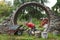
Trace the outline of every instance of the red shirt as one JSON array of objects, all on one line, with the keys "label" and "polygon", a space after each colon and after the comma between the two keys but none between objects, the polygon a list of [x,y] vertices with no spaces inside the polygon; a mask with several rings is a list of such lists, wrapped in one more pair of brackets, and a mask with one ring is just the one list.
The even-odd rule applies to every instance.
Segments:
[{"label": "red shirt", "polygon": [[31,28],[36,27],[34,26],[36,25],[31,22],[25,24],[27,25],[27,26]]}]

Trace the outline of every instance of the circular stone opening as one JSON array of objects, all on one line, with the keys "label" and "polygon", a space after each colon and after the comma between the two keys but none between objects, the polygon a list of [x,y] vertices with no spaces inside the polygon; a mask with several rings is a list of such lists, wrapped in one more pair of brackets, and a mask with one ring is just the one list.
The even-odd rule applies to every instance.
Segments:
[{"label": "circular stone opening", "polygon": [[[16,10],[16,12],[14,13],[14,15],[13,15],[13,22],[15,26],[17,24],[19,25],[20,24],[21,25],[21,24],[24,24],[27,20],[28,22],[33,22],[35,24],[34,22],[36,22],[36,21],[38,22],[41,21],[41,19],[43,19],[43,18],[48,18],[48,28],[50,23],[50,16],[49,13],[50,11],[49,11],[50,9],[48,7],[44,6],[43,4],[37,3],[36,2],[28,2],[28,3],[25,3],[21,5],[19,8]],[[37,23],[36,23],[36,26],[37,26]],[[19,21],[21,22],[19,23]],[[34,22],[33,21],[34,20]],[[42,17],[41,17],[42,16]],[[35,20],[34,19],[35,19]],[[38,24],[39,25],[39,24]]]}]

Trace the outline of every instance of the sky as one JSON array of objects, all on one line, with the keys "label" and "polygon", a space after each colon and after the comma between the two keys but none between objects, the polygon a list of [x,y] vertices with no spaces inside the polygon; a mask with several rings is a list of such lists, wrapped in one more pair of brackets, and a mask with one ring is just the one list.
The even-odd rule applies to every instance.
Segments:
[{"label": "sky", "polygon": [[49,2],[44,4],[50,8],[54,6],[57,2],[57,0],[49,0],[47,1]]},{"label": "sky", "polygon": [[[54,6],[56,4],[57,0],[49,0],[47,1],[49,2],[44,4],[50,8]],[[13,3],[14,0],[5,0],[7,1],[11,1],[12,2],[12,6],[14,2]]]},{"label": "sky", "polygon": [[14,1],[13,3],[14,0],[5,0],[6,2],[11,1],[11,5],[13,5]]}]

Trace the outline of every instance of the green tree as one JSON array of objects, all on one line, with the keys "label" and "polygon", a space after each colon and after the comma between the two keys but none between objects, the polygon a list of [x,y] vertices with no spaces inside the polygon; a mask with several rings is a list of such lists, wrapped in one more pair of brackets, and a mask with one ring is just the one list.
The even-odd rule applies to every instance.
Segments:
[{"label": "green tree", "polygon": [[12,7],[9,6],[5,4],[0,4],[0,17],[5,16],[9,16],[12,11]]},{"label": "green tree", "polygon": [[1,22],[8,17],[10,16],[8,15],[11,15],[13,8],[10,6],[4,3],[3,3],[1,4],[0,5],[0,22]]},{"label": "green tree", "polygon": [[59,16],[60,16],[60,0],[57,0],[57,2],[55,6],[53,7],[52,8],[53,11]]}]

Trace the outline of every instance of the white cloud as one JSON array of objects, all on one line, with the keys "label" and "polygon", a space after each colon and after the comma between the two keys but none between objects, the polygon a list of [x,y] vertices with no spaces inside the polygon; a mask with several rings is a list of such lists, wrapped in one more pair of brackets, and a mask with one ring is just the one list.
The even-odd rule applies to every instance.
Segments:
[{"label": "white cloud", "polygon": [[49,2],[44,4],[50,8],[54,6],[57,2],[57,0],[49,0],[47,1]]}]

